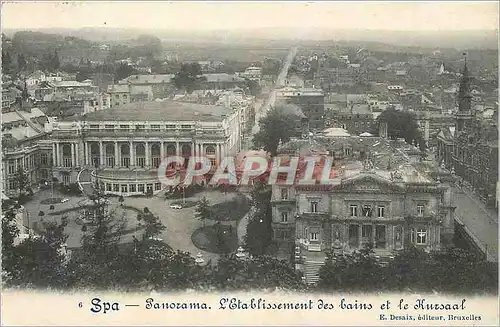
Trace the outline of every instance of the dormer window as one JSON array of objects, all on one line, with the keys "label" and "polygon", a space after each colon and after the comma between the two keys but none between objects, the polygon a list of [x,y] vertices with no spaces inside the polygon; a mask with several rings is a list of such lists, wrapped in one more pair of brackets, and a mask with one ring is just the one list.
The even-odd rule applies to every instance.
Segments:
[{"label": "dormer window", "polygon": [[417,216],[419,217],[423,217],[425,212],[424,205],[422,204],[418,204],[417,207]]},{"label": "dormer window", "polygon": [[363,217],[371,217],[372,215],[372,207],[369,205],[364,205],[362,209],[363,212],[362,213]]}]

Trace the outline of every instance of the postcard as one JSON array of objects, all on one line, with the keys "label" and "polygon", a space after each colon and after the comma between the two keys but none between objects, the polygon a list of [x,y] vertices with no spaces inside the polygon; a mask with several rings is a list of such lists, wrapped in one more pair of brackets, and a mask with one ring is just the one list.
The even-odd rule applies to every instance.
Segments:
[{"label": "postcard", "polygon": [[160,1],[100,2],[96,1],[2,2],[2,134],[1,188],[2,192],[2,326],[224,326],[245,325],[268,326],[444,326],[498,326],[498,34],[499,6],[497,2],[422,2]]}]

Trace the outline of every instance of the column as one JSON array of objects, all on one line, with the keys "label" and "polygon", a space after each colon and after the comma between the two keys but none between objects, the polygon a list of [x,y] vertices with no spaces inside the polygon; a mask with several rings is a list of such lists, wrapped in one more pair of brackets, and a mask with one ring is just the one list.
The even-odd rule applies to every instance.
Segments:
[{"label": "column", "polygon": [[75,146],[75,165],[76,167],[80,167],[81,166],[79,160],[80,159],[79,152],[79,143],[76,143]]},{"label": "column", "polygon": [[85,165],[89,165],[90,161],[90,151],[89,149],[90,147],[88,142],[85,142],[83,143],[84,147],[84,163]]},{"label": "column", "polygon": [[53,166],[57,166],[56,159],[57,161],[57,155],[56,144],[55,141],[52,145],[52,164]]},{"label": "column", "polygon": [[60,144],[58,141],[56,144],[56,166],[60,166]]},{"label": "column", "polygon": [[101,141],[99,141],[99,166],[104,166],[105,162],[104,161],[103,144],[103,142]]},{"label": "column", "polygon": [[120,166],[121,164],[119,156],[120,155],[119,153],[118,142],[116,141],[114,142],[115,158],[115,166]]},{"label": "column", "polygon": [[163,161],[165,159],[164,142],[165,141],[160,141],[160,151],[161,161]]},{"label": "column", "polygon": [[221,160],[220,155],[220,144],[218,143],[215,144],[216,156],[216,163],[219,164],[220,164]]},{"label": "column", "polygon": [[193,140],[191,143],[191,156],[194,157],[195,157],[195,143]]},{"label": "column", "polygon": [[71,167],[74,167],[75,165],[75,144],[73,143],[70,144],[71,150]]},{"label": "column", "polygon": [[134,146],[133,141],[129,141],[130,158],[130,166],[136,166],[135,158],[134,153]]},{"label": "column", "polygon": [[[361,248],[362,246],[362,224],[359,224],[358,227],[358,231],[359,235],[358,240],[358,248]],[[372,235],[374,235],[375,231],[373,230],[373,226],[372,228]]]},{"label": "column", "polygon": [[180,156],[180,146],[179,142],[176,142],[176,156]]},{"label": "column", "polygon": [[145,167],[150,167],[151,165],[149,156],[150,156],[149,142],[147,140],[145,143],[145,158],[146,162],[145,163]]}]

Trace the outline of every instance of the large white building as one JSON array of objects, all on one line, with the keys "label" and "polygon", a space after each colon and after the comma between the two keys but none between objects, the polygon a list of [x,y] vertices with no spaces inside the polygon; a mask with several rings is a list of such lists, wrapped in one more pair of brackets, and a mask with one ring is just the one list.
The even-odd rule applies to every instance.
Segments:
[{"label": "large white building", "polygon": [[99,179],[108,194],[130,195],[161,191],[162,187],[155,171],[164,157],[176,155],[187,159],[193,156],[206,156],[214,166],[219,163],[224,156],[234,156],[241,148],[240,115],[238,111],[227,107],[168,101],[160,102],[147,102],[131,103],[87,114],[78,121],[62,121],[52,124],[52,134],[54,161],[54,176],[60,181],[67,184],[76,182],[80,171],[87,169],[92,171],[92,176]]}]

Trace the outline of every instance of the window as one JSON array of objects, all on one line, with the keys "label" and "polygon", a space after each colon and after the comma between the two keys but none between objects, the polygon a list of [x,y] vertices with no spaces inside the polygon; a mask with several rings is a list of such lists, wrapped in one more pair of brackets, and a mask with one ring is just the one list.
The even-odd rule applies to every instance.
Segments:
[{"label": "window", "polygon": [[119,192],[120,188],[119,189],[119,184],[113,184],[113,191],[115,192]]},{"label": "window", "polygon": [[161,162],[161,158],[159,157],[153,157],[152,160],[152,166],[156,168],[158,168]]},{"label": "window", "polygon": [[143,157],[137,157],[136,160],[136,165],[140,167],[144,167],[145,165],[145,158]]},{"label": "window", "polygon": [[15,180],[9,180],[9,184],[8,182],[9,188],[11,190],[15,190],[17,188],[17,184]]},{"label": "window", "polygon": [[189,129],[187,130],[192,129],[193,126],[191,125],[181,125],[181,129]]},{"label": "window", "polygon": [[40,157],[40,164],[43,165],[47,165],[48,163],[48,157],[47,153],[42,153]]},{"label": "window", "polygon": [[176,125],[167,125],[165,126],[167,130],[172,129],[176,129]]},{"label": "window", "polygon": [[350,216],[353,217],[357,217],[357,205],[350,205]]},{"label": "window", "polygon": [[362,243],[364,244],[373,242],[373,226],[371,225],[362,225]]},{"label": "window", "polygon": [[382,249],[386,247],[386,226],[384,225],[377,225],[376,228],[375,233],[376,231],[375,240],[375,247],[379,249]]},{"label": "window", "polygon": [[394,226],[394,248],[397,250],[403,249],[403,227],[401,226]]},{"label": "window", "polygon": [[284,188],[282,188],[281,191],[281,199],[284,200],[288,200],[288,189]]},{"label": "window", "polygon": [[423,217],[424,215],[424,206],[423,204],[419,204],[418,206],[417,204],[417,216],[419,217]]},{"label": "window", "polygon": [[144,184],[139,184],[137,185],[138,187],[138,192],[144,193],[145,189],[144,188]]},{"label": "window", "polygon": [[378,218],[384,218],[385,216],[385,207],[383,206],[379,206],[377,209],[377,214]]},{"label": "window", "polygon": [[124,184],[122,185],[121,186],[121,192],[123,193],[127,193],[128,191],[128,185]]},{"label": "window", "polygon": [[349,225],[349,238],[348,242],[350,247],[358,247],[359,245],[359,225],[355,224],[351,224],[353,225]]},{"label": "window", "polygon": [[65,175],[67,174],[63,175],[63,183],[64,185],[68,185],[70,182],[70,175]]},{"label": "window", "polygon": [[117,99],[119,99],[119,94],[116,94],[115,97]]},{"label": "window", "polygon": [[311,208],[311,212],[314,213],[318,212],[318,202],[316,201],[312,201],[310,202]]},{"label": "window", "polygon": [[351,155],[351,149],[349,148],[345,148],[344,150],[344,154],[347,156]]},{"label": "window", "polygon": [[310,241],[318,241],[319,239],[319,232],[315,231],[311,232],[310,233]]},{"label": "window", "polygon": [[215,167],[217,166],[216,159],[214,158],[209,158],[210,163],[211,167]]},{"label": "window", "polygon": [[122,130],[127,130],[127,132],[130,128],[130,126],[128,125],[121,125],[118,127]]},{"label": "window", "polygon": [[100,126],[99,128],[99,125],[90,125],[90,129],[95,129],[99,130]]},{"label": "window", "polygon": [[112,167],[114,167],[115,163],[115,158],[113,157],[106,157],[106,165]]},{"label": "window", "polygon": [[106,183],[106,191],[107,191],[111,192],[112,190],[112,185],[108,183]]},{"label": "window", "polygon": [[148,192],[152,191],[153,189],[153,184],[147,184],[146,189]]},{"label": "window", "polygon": [[130,158],[128,157],[122,157],[121,160],[121,165],[124,167],[129,167],[130,165]]},{"label": "window", "polygon": [[160,125],[151,125],[151,130],[154,131],[160,131]]},{"label": "window", "polygon": [[70,157],[64,157],[63,160],[63,166],[66,167],[72,167],[72,158]]},{"label": "window", "polygon": [[144,131],[145,127],[144,125],[136,125],[135,128],[136,126],[136,131]]},{"label": "window", "polygon": [[10,161],[8,165],[8,174],[15,174],[16,170],[15,169],[15,163],[11,161]]},{"label": "window", "polygon": [[129,186],[129,190],[131,193],[136,192],[136,185],[134,184],[130,184]]},{"label": "window", "polygon": [[372,215],[372,207],[369,205],[364,205],[362,208],[362,215],[365,217],[371,217]]},{"label": "window", "polygon": [[155,183],[154,186],[154,190],[157,191],[161,190],[161,183],[157,182],[159,183]]},{"label": "window", "polygon": [[281,215],[281,222],[285,223],[288,222],[288,212],[282,212]]},{"label": "window", "polygon": [[416,235],[416,244],[421,245],[425,245],[427,242],[427,231],[424,229],[418,229]]},{"label": "window", "polygon": [[114,130],[114,125],[105,125],[105,131],[108,132],[113,132]]}]

